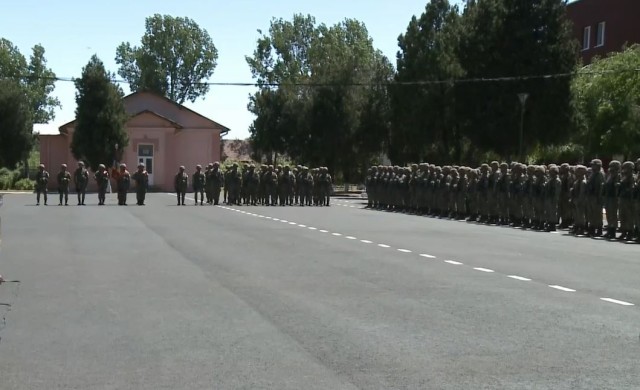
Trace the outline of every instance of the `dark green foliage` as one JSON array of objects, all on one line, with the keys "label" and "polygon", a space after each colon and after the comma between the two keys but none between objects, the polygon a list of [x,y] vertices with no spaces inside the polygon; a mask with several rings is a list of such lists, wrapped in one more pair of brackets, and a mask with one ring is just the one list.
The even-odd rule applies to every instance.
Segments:
[{"label": "dark green foliage", "polygon": [[112,82],[112,75],[108,74],[99,58],[95,54],[83,69],[81,78],[76,80],[76,125],[71,144],[72,153],[76,159],[86,161],[92,170],[96,170],[101,163],[109,166],[116,156],[115,149],[117,144],[119,154],[127,146],[129,141],[125,126],[128,117],[122,99],[124,95],[122,89]]},{"label": "dark green foliage", "polygon": [[17,81],[7,79],[3,80],[0,79],[0,166],[3,167],[15,168],[17,164],[27,158],[32,147],[34,140],[32,132],[33,127],[32,116],[32,112],[29,100],[25,90]]},{"label": "dark green foliage", "polygon": [[[254,77],[261,86],[260,90],[250,97],[249,110],[257,116],[250,130],[253,147],[258,155],[286,154],[299,163],[312,166],[327,166],[333,174],[340,172],[347,178],[358,176],[373,157],[383,151],[390,124],[387,84],[393,77],[393,68],[387,59],[375,48],[365,26],[359,21],[348,19],[333,26],[317,25],[312,16],[294,15],[293,21],[273,20],[268,33],[261,36],[252,57],[246,58]],[[267,84],[281,83],[277,88]]]},{"label": "dark green foliage", "polygon": [[209,86],[205,84],[197,84],[204,82],[212,76],[217,64],[218,52],[211,38],[206,30],[200,28],[196,22],[189,18],[175,17],[157,14],[146,19],[145,23],[146,31],[142,38],[141,47],[133,47],[128,43],[122,43],[116,50],[116,61],[120,66],[118,74],[129,82],[132,91],[146,90],[156,92],[182,105],[186,100],[193,102],[209,91]]},{"label": "dark green foliage", "polygon": [[[529,1],[483,0],[468,4],[463,17],[463,27],[457,56],[468,78],[498,78],[572,73],[577,63],[577,52],[566,13],[564,0],[533,0]],[[572,128],[571,77],[553,77],[460,84],[458,117],[465,122],[462,130],[475,146],[487,150],[492,150],[503,156],[516,156],[518,150],[521,106],[516,94],[523,92],[530,94],[525,109],[524,131],[524,146],[527,151],[537,146],[561,143],[570,137]]]}]

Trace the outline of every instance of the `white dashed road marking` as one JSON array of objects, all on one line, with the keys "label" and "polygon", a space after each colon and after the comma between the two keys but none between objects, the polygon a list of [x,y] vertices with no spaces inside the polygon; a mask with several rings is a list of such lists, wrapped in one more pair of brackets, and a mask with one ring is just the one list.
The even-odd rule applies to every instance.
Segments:
[{"label": "white dashed road marking", "polygon": [[626,306],[634,306],[634,304],[629,302],[622,301],[610,298],[599,298],[604,301],[621,305]]},{"label": "white dashed road marking", "polygon": [[[292,222],[286,220],[268,216],[247,212],[243,210],[236,209],[223,206],[217,206],[223,209],[270,220],[286,223],[322,233],[329,233],[328,230],[321,229]],[[632,303],[611,298],[600,298],[600,300],[611,303],[624,306],[636,306]],[[577,290],[558,285],[547,285],[551,288],[566,292],[576,292]],[[516,275],[502,275],[515,280],[524,281],[531,281],[532,279]],[[479,271],[487,273],[495,273],[495,271],[491,269],[479,267],[473,267],[473,269]],[[452,260],[444,260],[445,263],[456,265],[464,265],[464,263]],[[431,259],[433,259],[437,257],[429,254],[421,253],[418,256]],[[413,253],[412,250],[400,248],[396,250],[403,253]],[[377,244],[378,247],[385,248],[391,248],[391,246],[384,244]],[[361,242],[367,244],[373,244],[373,242],[369,240],[358,240]],[[346,239],[353,240],[357,240],[357,238],[352,236],[345,236]],[[342,236],[342,233],[330,233],[334,236]],[[344,205],[346,207],[356,207]],[[561,232],[551,232],[558,234]]]},{"label": "white dashed road marking", "polygon": [[508,275],[508,277],[516,280],[525,281],[531,281],[531,279],[515,275]]},{"label": "white dashed road marking", "polygon": [[559,290],[567,292],[575,292],[576,290],[561,286],[555,285],[549,285],[549,287]]}]

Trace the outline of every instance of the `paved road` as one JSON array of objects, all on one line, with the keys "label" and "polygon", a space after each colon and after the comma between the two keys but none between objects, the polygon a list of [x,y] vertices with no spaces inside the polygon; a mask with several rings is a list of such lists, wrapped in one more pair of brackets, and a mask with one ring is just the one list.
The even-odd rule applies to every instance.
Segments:
[{"label": "paved road", "polygon": [[639,359],[640,353],[640,246],[366,210],[359,201],[336,200],[330,208],[232,207],[176,206],[167,194],[152,194],[147,206],[34,207],[32,195],[7,195],[2,209],[3,245],[0,260],[0,271],[7,279],[19,279],[21,283],[0,285],[0,301],[13,306],[0,306],[0,389],[238,389],[640,389]]}]

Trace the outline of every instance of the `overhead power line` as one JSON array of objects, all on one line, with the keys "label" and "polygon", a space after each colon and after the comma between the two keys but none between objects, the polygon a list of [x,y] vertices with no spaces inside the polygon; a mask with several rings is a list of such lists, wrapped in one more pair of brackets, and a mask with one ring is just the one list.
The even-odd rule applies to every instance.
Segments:
[{"label": "overhead power line", "polygon": [[[346,83],[311,83],[301,82],[285,83],[249,82],[196,82],[188,85],[226,86],[241,87],[270,87],[289,86],[312,87],[334,87],[343,86],[364,87],[389,85],[412,86],[447,84],[476,83],[500,82],[523,81],[542,79],[554,79],[590,75],[594,76],[607,74],[640,73],[640,68],[630,68],[628,69],[598,70],[583,70],[571,72],[551,74],[495,77],[455,78],[451,79],[433,80],[393,81],[375,83],[377,82],[368,82],[360,83],[356,82]],[[0,79],[25,80],[52,80],[58,82],[74,82],[77,78],[69,77],[51,77],[23,75],[16,76],[0,76]],[[111,81],[120,84],[130,84],[127,80],[115,79]]]}]

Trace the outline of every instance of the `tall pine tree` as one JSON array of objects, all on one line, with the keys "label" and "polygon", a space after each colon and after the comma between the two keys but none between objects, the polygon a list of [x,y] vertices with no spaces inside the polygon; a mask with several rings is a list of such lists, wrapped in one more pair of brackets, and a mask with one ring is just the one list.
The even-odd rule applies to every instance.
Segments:
[{"label": "tall pine tree", "polygon": [[81,78],[76,80],[76,125],[71,144],[71,151],[76,159],[86,161],[92,170],[96,170],[101,162],[108,166],[113,160],[116,153],[120,153],[128,145],[129,141],[125,126],[128,117],[122,99],[124,95],[122,89],[112,82],[112,76],[106,70],[101,60],[95,54],[83,69]]}]

